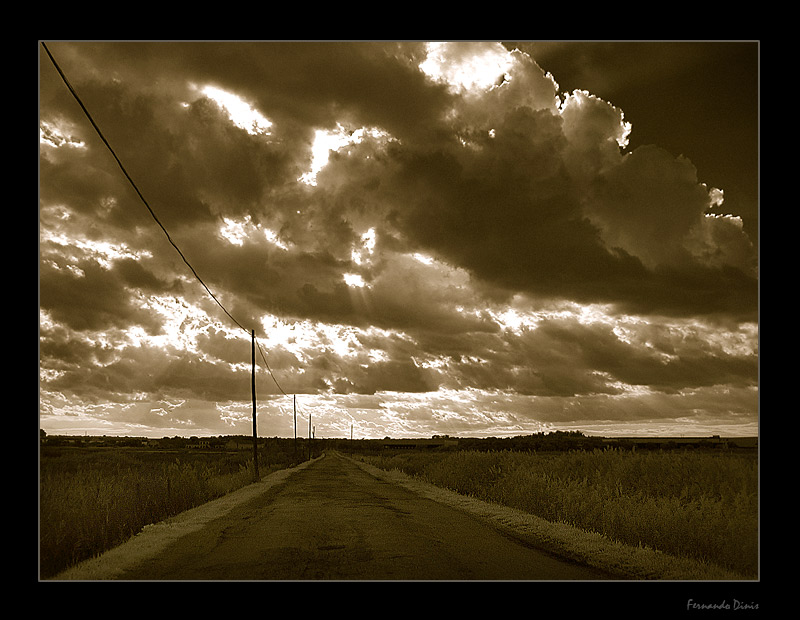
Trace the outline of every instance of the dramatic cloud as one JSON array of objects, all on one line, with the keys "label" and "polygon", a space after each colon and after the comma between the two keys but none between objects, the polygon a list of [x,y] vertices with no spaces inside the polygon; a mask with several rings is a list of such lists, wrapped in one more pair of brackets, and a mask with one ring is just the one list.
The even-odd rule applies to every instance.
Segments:
[{"label": "dramatic cloud", "polygon": [[620,108],[583,89],[568,92],[526,52],[496,43],[51,43],[49,49],[183,258],[168,241],[42,51],[40,70],[40,424],[49,432],[99,432],[146,435],[247,433],[250,421],[250,329],[254,329],[266,360],[259,355],[259,434],[289,436],[293,394],[304,416],[313,415],[318,436],[345,436],[353,423],[359,436],[454,434],[517,434],[559,427],[601,432],[755,433],[758,401],[757,253],[741,216],[724,213],[725,188],[710,187],[690,159],[654,144],[628,148],[636,129]]}]

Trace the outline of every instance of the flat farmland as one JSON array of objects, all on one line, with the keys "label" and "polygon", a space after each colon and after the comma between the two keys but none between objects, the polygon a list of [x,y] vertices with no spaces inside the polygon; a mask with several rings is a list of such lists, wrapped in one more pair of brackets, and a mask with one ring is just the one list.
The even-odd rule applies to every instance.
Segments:
[{"label": "flat farmland", "polygon": [[[252,464],[245,454],[148,454],[136,451],[95,453],[79,452],[43,457],[40,510],[40,576],[52,579],[71,566],[101,561],[108,551],[140,547],[160,530],[190,545],[175,555],[150,559],[146,568],[130,566],[108,578],[141,579],[673,579],[756,579],[758,574],[758,468],[755,453],[656,451],[639,454],[617,450],[547,453],[412,450],[343,455],[331,450],[313,461],[261,464],[262,481],[253,484]],[[234,507],[234,521],[218,521],[184,532],[180,522],[221,502]],[[505,549],[493,560],[488,554],[488,546]],[[500,532],[504,544],[485,544]]]}]

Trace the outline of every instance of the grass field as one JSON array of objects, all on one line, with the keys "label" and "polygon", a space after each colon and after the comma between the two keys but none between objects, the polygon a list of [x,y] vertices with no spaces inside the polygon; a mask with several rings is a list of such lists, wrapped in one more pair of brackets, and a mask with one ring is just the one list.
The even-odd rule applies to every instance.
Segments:
[{"label": "grass field", "polygon": [[751,579],[758,576],[759,541],[758,463],[756,455],[707,451],[659,451],[637,452],[609,450],[546,453],[457,451],[449,452],[405,452],[364,458],[369,462],[386,470],[395,469],[456,492],[521,510],[552,522],[569,524],[628,545],[652,548],[674,556],[698,560],[719,566]]},{"label": "grass field", "polygon": [[[145,527],[254,482],[252,452],[153,451],[118,448],[42,448],[40,462],[40,576],[46,579],[76,563],[99,554],[125,541]],[[259,459],[259,472],[262,476],[297,462],[291,452],[272,454]]]},{"label": "grass field", "polygon": [[[385,470],[395,469],[456,492],[517,509],[555,523],[565,523],[628,545],[652,548],[677,557],[695,559],[728,569],[748,579],[758,578],[759,540],[758,458],[755,452],[653,450],[640,452],[609,450],[544,452],[470,450],[374,452],[361,458]],[[209,501],[253,482],[251,452],[43,447],[40,460],[40,577],[46,579],[74,564],[120,544],[148,525]],[[295,464],[297,459],[288,447],[270,451],[260,463],[260,475]]]}]

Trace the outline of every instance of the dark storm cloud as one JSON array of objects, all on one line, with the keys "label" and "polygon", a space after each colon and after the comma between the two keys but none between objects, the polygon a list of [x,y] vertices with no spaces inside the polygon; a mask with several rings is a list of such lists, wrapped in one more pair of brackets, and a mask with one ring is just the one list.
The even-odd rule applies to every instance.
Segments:
[{"label": "dark storm cloud", "polygon": [[615,334],[610,326],[598,324],[582,325],[575,321],[549,321],[536,330],[523,337],[516,343],[523,367],[536,368],[546,381],[551,378],[550,385],[566,387],[569,391],[558,395],[601,393],[617,393],[615,389],[606,387],[608,381],[635,386],[646,386],[657,391],[671,392],[694,386],[754,382],[757,377],[757,365],[750,355],[736,356],[687,338],[676,350],[668,339],[656,345],[643,346],[641,342],[625,343]]},{"label": "dark storm cloud", "polygon": [[[506,43],[509,49],[518,47],[532,54],[544,69],[553,73],[563,90],[584,89],[625,110],[626,116],[634,125],[630,148],[646,145],[657,145],[676,155],[685,155],[697,166],[703,182],[725,190],[726,196],[722,212],[743,216],[745,230],[754,244],[758,244],[759,67],[759,43],[755,41],[676,41],[661,45],[643,41],[599,41],[595,42],[537,41]],[[670,101],[667,108],[652,105],[653,100]]]},{"label": "dark storm cloud", "polygon": [[[755,352],[734,352],[706,341],[716,324],[734,333],[740,320],[755,321],[757,294],[755,249],[739,219],[707,216],[728,211],[693,161],[658,146],[625,147],[627,112],[597,95],[564,92],[533,58],[519,52],[491,90],[459,91],[419,70],[426,55],[424,43],[54,43],[49,46],[142,192],[198,273],[243,326],[259,329],[265,316],[305,325],[313,344],[276,340],[269,349],[270,364],[288,393],[330,392],[350,395],[459,389],[507,390],[547,399],[574,396],[617,398],[632,386],[669,394],[699,386],[755,384]],[[41,338],[43,366],[54,372],[48,388],[68,392],[71,385],[99,399],[102,392],[192,396],[227,402],[247,392],[248,347],[215,326],[192,332],[192,354],[175,345],[143,345],[113,352],[130,326],[152,335],[166,334],[165,318],[152,310],[154,299],[172,299],[184,309],[195,305],[226,325],[228,319],[194,282],[45,58],[41,66],[40,249],[40,304],[46,316]],[[267,133],[254,135],[232,123],[226,111],[201,89],[209,85],[237,94],[272,122]],[[362,127],[380,130],[331,153],[314,186],[297,181],[311,167],[315,131],[340,128],[353,138]],[[648,316],[658,327],[646,336],[640,324],[633,339],[624,341],[607,321],[627,314]],[[574,304],[603,304],[605,323],[545,318]],[[512,302],[521,313],[542,312],[535,329],[508,330],[497,315]],[[498,47],[474,43],[442,50],[453,62],[498,52]],[[282,391],[268,379],[258,388],[270,397]],[[320,324],[347,334],[349,350]],[[694,337],[686,321],[695,316],[704,324]]]},{"label": "dark storm cloud", "polygon": [[[412,248],[423,250],[508,289],[587,302],[616,303],[630,311],[686,314],[716,312],[750,313],[754,308],[753,248],[739,230],[728,239],[707,236],[704,213],[710,206],[709,190],[697,181],[692,164],[659,151],[640,149],[584,182],[569,172],[571,154],[594,166],[593,155],[573,151],[562,131],[562,119],[544,110],[516,109],[494,127],[496,137],[480,142],[480,153],[464,153],[464,147],[452,145],[416,150],[399,146],[387,149],[385,171],[373,186],[357,185],[360,201],[385,206],[387,220],[395,224]],[[713,253],[722,257],[721,265],[710,265],[697,258]]]},{"label": "dark storm cloud", "polygon": [[[300,131],[308,141],[315,127],[332,127],[340,121],[382,126],[399,137],[418,133],[421,128],[437,121],[438,114],[450,97],[443,86],[432,85],[415,65],[424,57],[423,43],[372,43],[280,42],[116,43],[85,43],[69,46],[51,44],[54,51],[65,56],[64,63],[68,68],[71,64],[84,75],[106,75],[107,79],[122,78],[138,92],[153,93],[178,90],[188,91],[189,85],[213,85],[238,94],[275,121],[277,131],[285,126]],[[91,62],[91,73],[80,64]]]},{"label": "dark storm cloud", "polygon": [[62,322],[77,330],[100,330],[112,328],[123,329],[133,325],[141,325],[152,331],[158,331],[159,323],[152,320],[149,315],[134,304],[128,286],[136,287],[140,286],[163,291],[166,287],[132,261],[121,261],[118,266],[107,269],[91,259],[74,261],[69,270],[50,257],[40,265],[39,279],[40,293],[39,299],[41,308],[49,312],[56,321]]},{"label": "dark storm cloud", "polygon": [[[555,297],[626,304],[630,309],[650,310],[654,291],[668,290],[654,308],[682,313],[695,300],[697,312],[727,311],[738,300],[751,309],[756,283],[753,277],[720,277],[719,270],[689,260],[677,265],[672,254],[681,251],[681,239],[702,223],[706,188],[697,181],[672,174],[681,162],[667,155],[656,162],[643,151],[635,151],[623,159],[585,148],[587,135],[605,150],[609,142],[609,121],[585,116],[579,133],[549,106],[558,92],[531,60],[520,64],[518,82],[532,81],[538,90],[522,98],[514,91],[491,93],[479,104],[458,104],[456,121],[444,119],[455,98],[416,70],[409,59],[420,52],[415,44],[403,61],[394,46],[375,44],[82,44],[74,47],[108,76],[106,85],[84,66],[75,74],[93,76],[88,82],[79,81],[111,141],[123,145],[128,164],[165,221],[177,234],[195,222],[217,222],[219,215],[253,214],[257,222],[280,222],[284,235],[326,248],[315,256],[343,257],[348,251],[358,220],[381,226],[391,222],[407,246],[420,248],[502,287]],[[288,116],[307,127],[330,127],[341,119],[359,126],[379,126],[398,138],[355,177],[344,162],[331,168],[315,192],[298,191],[295,181],[309,160],[310,134],[295,142],[280,138],[281,120]],[[213,83],[244,96],[275,121],[277,137],[269,141],[250,135],[224,121],[218,107],[202,97],[190,104],[188,113],[163,94],[166,80],[179,85]],[[329,319],[351,313],[343,286],[304,282],[297,294],[311,313],[330,303]],[[464,148],[453,137],[459,132],[473,131],[477,148]],[[201,228],[194,228],[186,244],[206,245]],[[593,115],[607,114],[614,123],[613,109],[601,102]],[[709,292],[702,300],[694,297],[698,277]],[[162,77],[143,83],[149,70]],[[298,253],[300,260],[308,263],[311,252]],[[118,209],[128,211],[133,205],[125,200]],[[299,205],[303,217],[292,217]]]},{"label": "dark storm cloud", "polygon": [[653,391],[671,393],[696,386],[733,385],[754,385],[758,375],[757,361],[749,350],[737,353],[709,343],[704,334],[691,327],[637,326],[630,341],[622,340],[610,324],[599,323],[585,324],[575,319],[552,319],[541,322],[535,329],[518,332],[509,330],[449,338],[435,337],[421,339],[420,348],[445,360],[439,379],[443,386],[451,387],[512,390],[517,393],[547,397],[601,394],[620,395],[623,386],[641,386]]}]

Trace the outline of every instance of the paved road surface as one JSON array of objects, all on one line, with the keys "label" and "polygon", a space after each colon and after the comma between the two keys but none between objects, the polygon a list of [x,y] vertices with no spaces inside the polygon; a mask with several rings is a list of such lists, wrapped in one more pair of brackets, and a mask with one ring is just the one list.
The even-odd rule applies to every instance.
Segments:
[{"label": "paved road surface", "polygon": [[329,454],[290,475],[285,482],[272,487],[196,531],[176,539],[158,555],[122,572],[117,578],[129,580],[594,580],[609,578],[594,569],[566,562],[517,542],[469,514],[418,495],[394,483],[377,479],[349,460],[335,454]]}]

